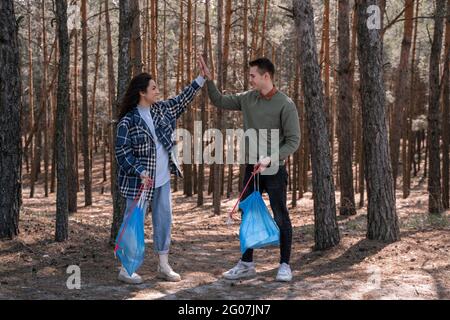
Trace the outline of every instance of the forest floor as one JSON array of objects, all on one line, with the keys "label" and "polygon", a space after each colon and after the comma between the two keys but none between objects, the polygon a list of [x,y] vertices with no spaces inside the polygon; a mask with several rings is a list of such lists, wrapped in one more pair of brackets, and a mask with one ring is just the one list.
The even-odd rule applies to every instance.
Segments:
[{"label": "forest floor", "polygon": [[[78,193],[78,212],[70,216],[70,239],[65,243],[54,243],[55,207],[55,194],[44,197],[42,184],[38,185],[34,199],[29,198],[29,186],[23,189],[24,201],[20,219],[20,235],[16,240],[0,242],[0,299],[450,299],[450,215],[448,211],[440,217],[430,217],[427,213],[426,181],[416,181],[409,199],[402,199],[401,192],[397,192],[397,210],[401,224],[401,241],[389,244],[366,240],[366,208],[361,208],[356,216],[346,218],[338,217],[342,241],[337,247],[323,252],[314,252],[313,202],[309,191],[290,212],[294,228],[291,266],[295,276],[291,283],[277,283],[274,279],[277,273],[279,252],[278,248],[260,249],[254,254],[258,273],[255,278],[242,281],[228,281],[221,278],[222,273],[233,266],[239,259],[238,223],[227,227],[226,214],[234,205],[237,195],[223,201],[223,214],[217,217],[212,214],[212,199],[207,196],[203,207],[196,206],[196,197],[186,198],[179,192],[173,194],[173,239],[170,260],[174,269],[182,275],[183,280],[178,283],[163,282],[156,278],[157,259],[152,250],[152,232],[150,217],[146,222],[147,254],[143,265],[139,271],[144,280],[144,284],[135,286],[120,283],[117,279],[119,263],[114,257],[113,249],[108,243],[112,218],[112,201],[109,192],[101,195],[101,159],[97,159],[94,174],[94,206],[84,207],[83,192]],[[66,285],[69,275],[66,271],[69,265],[79,265],[81,272],[81,290],[69,290]]]}]

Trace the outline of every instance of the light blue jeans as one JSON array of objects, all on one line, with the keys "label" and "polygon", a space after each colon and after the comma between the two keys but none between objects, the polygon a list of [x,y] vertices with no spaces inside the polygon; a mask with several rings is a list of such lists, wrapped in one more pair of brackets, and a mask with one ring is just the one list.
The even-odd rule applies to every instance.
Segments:
[{"label": "light blue jeans", "polygon": [[[171,238],[172,211],[171,194],[171,186],[169,181],[164,185],[154,189],[154,195],[152,203],[152,213],[153,235],[153,243],[155,252],[160,255],[169,253]],[[127,199],[126,202],[125,216],[128,214],[134,202],[134,199]],[[149,201],[145,201],[144,206],[145,217],[147,217]]]}]

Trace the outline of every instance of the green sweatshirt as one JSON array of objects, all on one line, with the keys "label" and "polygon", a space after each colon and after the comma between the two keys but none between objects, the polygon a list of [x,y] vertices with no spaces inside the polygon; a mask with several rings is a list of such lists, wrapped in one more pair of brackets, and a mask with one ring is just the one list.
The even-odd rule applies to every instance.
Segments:
[{"label": "green sweatshirt", "polygon": [[[252,143],[261,144],[265,145],[267,150],[266,154],[258,152],[256,161],[262,156],[270,156],[273,162],[285,160],[298,149],[300,142],[300,124],[297,109],[293,101],[286,95],[279,91],[269,100],[263,99],[258,91],[253,90],[237,94],[223,95],[221,94],[212,80],[208,80],[207,85],[209,96],[212,103],[218,108],[243,112],[244,130],[255,129],[258,134],[258,141],[250,141],[246,151],[246,163],[253,163],[248,161],[249,149]],[[272,152],[271,143],[271,129],[279,129],[279,152]],[[267,135],[260,136],[259,133],[263,129],[267,129]]]}]

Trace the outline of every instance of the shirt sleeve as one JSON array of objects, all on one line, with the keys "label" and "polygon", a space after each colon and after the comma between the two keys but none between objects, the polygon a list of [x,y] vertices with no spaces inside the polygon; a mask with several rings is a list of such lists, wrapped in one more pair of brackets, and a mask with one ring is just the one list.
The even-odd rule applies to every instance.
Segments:
[{"label": "shirt sleeve", "polygon": [[127,174],[140,176],[145,170],[145,168],[133,154],[132,149],[132,143],[130,138],[129,129],[129,124],[125,121],[121,121],[118,126],[117,131],[116,141],[115,148],[115,154],[117,162],[119,165]]},{"label": "shirt sleeve", "polygon": [[201,88],[198,82],[197,83],[198,78],[188,86],[177,96],[168,100],[162,102],[173,117],[177,119],[185,112],[188,105],[191,104],[195,97],[195,96]]}]

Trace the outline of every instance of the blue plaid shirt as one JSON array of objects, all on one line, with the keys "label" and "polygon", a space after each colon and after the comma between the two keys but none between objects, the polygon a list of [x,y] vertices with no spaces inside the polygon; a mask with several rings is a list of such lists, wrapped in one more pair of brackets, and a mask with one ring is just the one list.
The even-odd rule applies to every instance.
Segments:
[{"label": "blue plaid shirt", "polygon": [[[123,197],[128,198],[134,198],[138,195],[141,184],[141,180],[140,176],[145,169],[149,175],[155,182],[156,172],[156,144],[149,128],[140,115],[136,106],[135,108],[124,116],[118,124],[115,148],[115,155],[118,166],[118,180],[119,189]],[[175,142],[173,138],[176,125],[176,120],[185,112],[187,107],[193,100],[196,94],[201,88],[197,81],[193,81],[190,85],[185,88],[182,93],[174,98],[164,101],[156,102],[150,109],[151,115],[154,122],[157,137],[169,153],[169,164],[172,174],[182,177],[181,171],[175,157],[174,148]],[[146,200],[152,201],[154,188],[150,188],[146,196]]]}]

